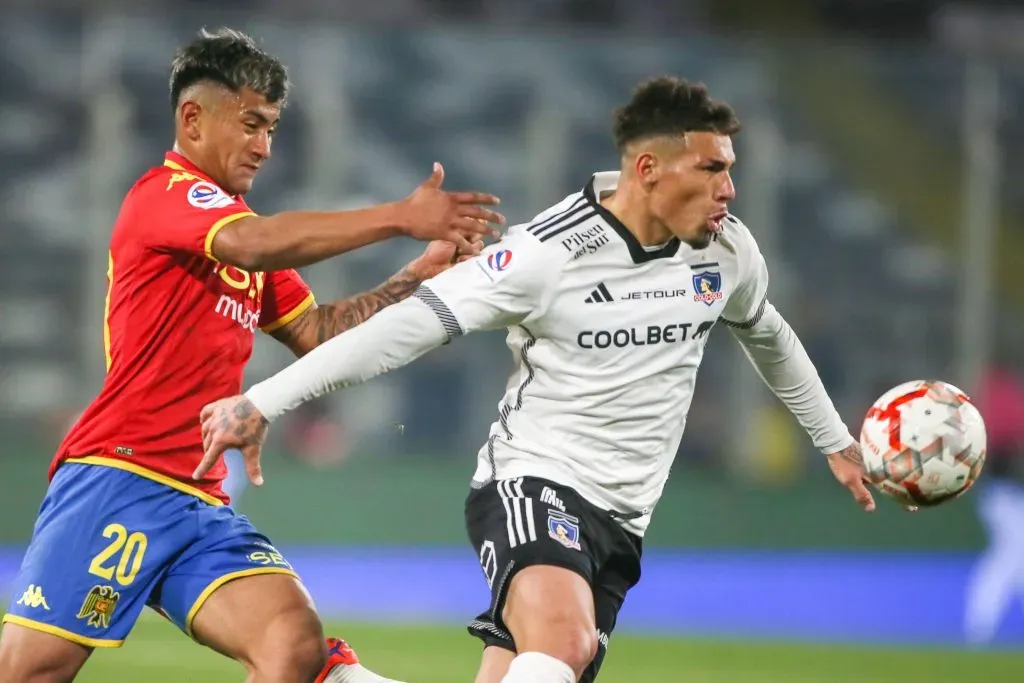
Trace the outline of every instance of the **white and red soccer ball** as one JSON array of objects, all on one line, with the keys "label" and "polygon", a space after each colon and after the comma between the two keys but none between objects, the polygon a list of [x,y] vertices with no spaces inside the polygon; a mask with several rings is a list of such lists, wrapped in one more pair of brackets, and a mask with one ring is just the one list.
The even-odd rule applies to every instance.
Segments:
[{"label": "white and red soccer ball", "polygon": [[967,491],[978,479],[986,459],[986,430],[982,416],[966,395],[955,386],[936,380],[918,380],[904,383],[883,394],[868,411],[860,436],[867,479],[879,490],[906,504],[916,506],[934,506],[953,499]]}]

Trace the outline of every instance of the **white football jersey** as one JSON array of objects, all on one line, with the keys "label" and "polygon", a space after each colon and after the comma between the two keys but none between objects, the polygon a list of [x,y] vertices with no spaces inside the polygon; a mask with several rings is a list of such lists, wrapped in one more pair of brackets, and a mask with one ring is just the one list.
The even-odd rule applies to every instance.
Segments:
[{"label": "white football jersey", "polygon": [[415,295],[434,310],[451,338],[474,330],[508,328],[507,342],[516,362],[487,441],[479,452],[474,486],[494,480],[526,476],[543,477],[575,489],[590,502],[613,513],[631,532],[642,534],[661,495],[685,428],[698,370],[709,335],[716,323],[751,327],[764,311],[768,278],[764,260],[749,230],[732,215],[723,222],[723,229],[706,249],[696,250],[675,239],[657,249],[644,248],[619,220],[599,204],[598,197],[617,186],[618,172],[597,173],[586,188],[538,215],[531,223],[512,227],[506,237],[480,255],[430,280]]}]

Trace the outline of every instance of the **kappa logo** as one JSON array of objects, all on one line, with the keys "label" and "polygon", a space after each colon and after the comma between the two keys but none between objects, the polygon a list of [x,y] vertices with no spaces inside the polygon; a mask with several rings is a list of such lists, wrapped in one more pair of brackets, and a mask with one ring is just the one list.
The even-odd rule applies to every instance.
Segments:
[{"label": "kappa logo", "polygon": [[185,171],[179,171],[172,174],[169,179],[166,189],[167,191],[171,190],[173,186],[180,182],[189,181],[203,181],[203,178],[195,174]]},{"label": "kappa logo", "polygon": [[41,587],[31,583],[24,592],[22,596],[18,599],[17,604],[32,608],[37,608],[41,607],[48,612],[50,609],[44,596]]}]

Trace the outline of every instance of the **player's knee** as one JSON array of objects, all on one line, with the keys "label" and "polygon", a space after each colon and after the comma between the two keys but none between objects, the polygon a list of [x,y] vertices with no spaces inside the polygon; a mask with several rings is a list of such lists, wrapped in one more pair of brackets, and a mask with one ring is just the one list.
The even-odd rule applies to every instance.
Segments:
[{"label": "player's knee", "polygon": [[267,626],[259,651],[250,656],[251,665],[257,675],[262,679],[285,682],[306,683],[315,679],[326,664],[327,651],[319,618],[311,609],[301,610],[297,609],[276,616]]},{"label": "player's knee", "polygon": [[552,656],[568,665],[579,677],[594,659],[597,654],[597,630],[585,624],[566,625],[563,628],[559,637],[548,640],[547,646],[529,647],[524,647],[522,651],[529,651],[536,650]]},{"label": "player's knee", "polygon": [[85,654],[81,657],[66,657],[55,651],[34,649],[18,646],[6,632],[4,638],[0,638],[0,681],[7,683],[69,683],[73,681],[85,658]]},{"label": "player's knee", "polygon": [[504,621],[512,633],[518,652],[538,651],[554,657],[569,665],[579,675],[596,656],[599,644],[593,613],[593,601],[591,589],[582,577],[568,570],[555,567],[539,566],[525,569],[513,579],[503,614]]}]

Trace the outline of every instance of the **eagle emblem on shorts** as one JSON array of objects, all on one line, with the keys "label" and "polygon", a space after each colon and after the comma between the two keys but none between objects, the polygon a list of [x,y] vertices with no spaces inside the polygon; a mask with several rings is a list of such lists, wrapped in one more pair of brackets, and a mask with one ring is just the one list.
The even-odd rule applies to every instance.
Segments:
[{"label": "eagle emblem on shorts", "polygon": [[88,626],[105,629],[110,627],[110,620],[121,595],[110,586],[102,586],[98,585],[90,589],[77,616],[80,619],[85,619]]}]

